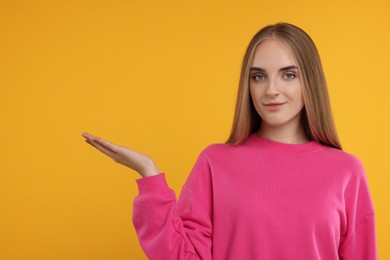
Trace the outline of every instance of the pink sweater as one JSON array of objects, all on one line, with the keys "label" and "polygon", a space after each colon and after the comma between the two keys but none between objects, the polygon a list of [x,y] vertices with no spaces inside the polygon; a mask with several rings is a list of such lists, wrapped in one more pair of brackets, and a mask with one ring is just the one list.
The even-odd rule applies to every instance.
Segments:
[{"label": "pink sweater", "polygon": [[374,210],[364,169],[360,161],[354,156],[345,152],[325,146],[313,141],[303,144],[286,144],[260,138],[252,133],[245,143],[235,147],[228,144],[211,144],[201,152],[183,188],[177,203],[175,194],[166,183],[165,173],[136,180],[140,194],[134,199],[133,216],[133,223],[143,250],[150,259],[246,259],[276,260],[283,259],[316,259],[331,260],[335,259],[368,260],[377,259],[375,220]]}]

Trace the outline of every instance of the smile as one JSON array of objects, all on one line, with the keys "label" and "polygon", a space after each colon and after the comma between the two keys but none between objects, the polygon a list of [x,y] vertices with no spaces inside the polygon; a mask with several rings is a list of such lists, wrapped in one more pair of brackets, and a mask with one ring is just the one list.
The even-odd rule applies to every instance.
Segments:
[{"label": "smile", "polygon": [[274,102],[276,103],[268,103],[264,104],[268,110],[273,111],[279,110],[283,105],[287,103],[288,102],[278,103]]}]

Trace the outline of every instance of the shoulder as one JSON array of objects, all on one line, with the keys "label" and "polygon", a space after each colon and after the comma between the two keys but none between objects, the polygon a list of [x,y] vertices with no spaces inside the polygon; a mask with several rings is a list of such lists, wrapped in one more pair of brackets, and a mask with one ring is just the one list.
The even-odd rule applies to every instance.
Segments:
[{"label": "shoulder", "polygon": [[323,151],[328,154],[330,154],[329,155],[339,159],[341,161],[343,161],[354,164],[361,164],[361,160],[355,155],[352,153],[342,150],[337,149],[332,147],[327,146],[325,150]]},{"label": "shoulder", "polygon": [[324,158],[325,160],[326,158],[328,163],[332,164],[333,168],[337,169],[338,171],[342,170],[356,177],[361,177],[365,178],[365,172],[363,164],[361,160],[355,155],[349,152],[330,147],[327,147],[327,148],[323,150]]},{"label": "shoulder", "polygon": [[328,147],[329,152],[332,153],[342,161],[350,164],[358,166],[362,164],[361,160],[354,154],[343,150],[341,150],[334,148]]},{"label": "shoulder", "polygon": [[238,151],[237,146],[234,146],[230,144],[224,143],[212,143],[210,144],[209,144],[201,151],[199,156],[210,158],[218,157],[222,157],[227,156],[232,153],[236,153]]},{"label": "shoulder", "polygon": [[236,160],[235,158],[239,157],[239,155],[243,153],[241,152],[239,148],[227,143],[210,143],[201,150],[198,156],[197,161],[200,163],[205,163],[211,165],[226,165],[226,163],[231,163]]}]

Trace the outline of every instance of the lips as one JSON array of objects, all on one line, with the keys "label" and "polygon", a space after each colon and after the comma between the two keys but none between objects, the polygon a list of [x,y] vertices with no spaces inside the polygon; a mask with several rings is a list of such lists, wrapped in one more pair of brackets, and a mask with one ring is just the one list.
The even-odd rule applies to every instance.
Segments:
[{"label": "lips", "polygon": [[263,105],[268,106],[273,106],[285,104],[287,102],[269,102],[271,103],[266,103]]},{"label": "lips", "polygon": [[288,103],[286,102],[269,102],[271,103],[266,103],[264,104],[268,110],[273,111],[279,110],[285,103]]}]

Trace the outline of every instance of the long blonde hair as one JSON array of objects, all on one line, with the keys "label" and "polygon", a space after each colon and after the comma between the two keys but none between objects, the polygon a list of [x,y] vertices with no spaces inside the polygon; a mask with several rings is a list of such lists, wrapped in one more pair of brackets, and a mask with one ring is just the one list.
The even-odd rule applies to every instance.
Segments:
[{"label": "long blonde hair", "polygon": [[329,97],[325,78],[317,48],[308,34],[297,26],[287,23],[277,23],[265,27],[255,34],[246,50],[242,65],[234,117],[230,136],[226,142],[233,145],[239,144],[246,140],[250,134],[258,130],[261,123],[261,118],[254,107],[249,90],[249,79],[250,69],[256,47],[261,43],[270,38],[275,38],[283,42],[290,50],[300,70],[304,107],[301,114],[301,121],[308,139],[313,140],[328,146],[342,150],[335,127],[330,105]]}]

